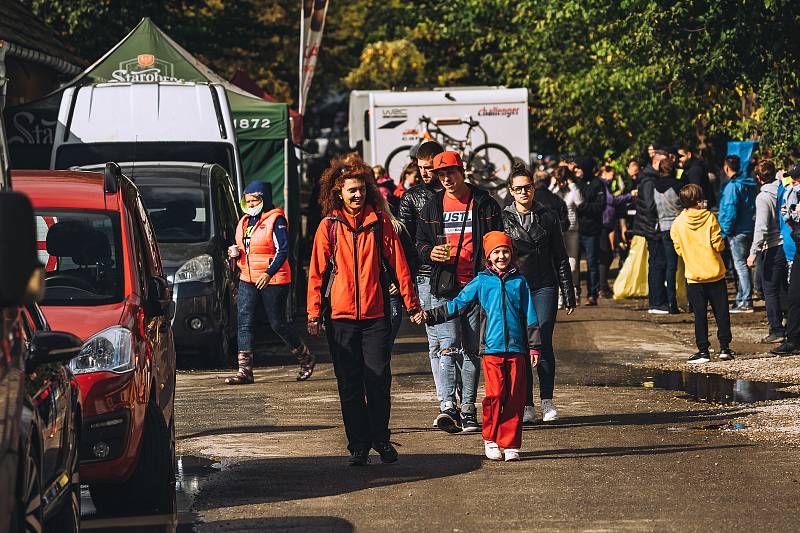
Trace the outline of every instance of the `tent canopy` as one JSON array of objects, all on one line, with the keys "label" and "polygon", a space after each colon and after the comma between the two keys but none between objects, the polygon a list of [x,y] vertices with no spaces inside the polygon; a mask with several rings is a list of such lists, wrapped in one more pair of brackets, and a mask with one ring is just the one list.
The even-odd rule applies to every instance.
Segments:
[{"label": "tent canopy", "polygon": [[[71,86],[104,82],[146,82],[169,81],[206,82],[218,83],[224,86],[229,100],[246,183],[256,180],[271,182],[275,193],[275,204],[297,216],[299,188],[293,149],[290,141],[289,109],[286,104],[266,101],[239,88],[220,77],[169,37],[148,18],[144,18],[126,37],[93,64],[66,85]],[[12,168],[48,168],[63,87],[39,100],[7,109],[5,118],[8,131]]]}]

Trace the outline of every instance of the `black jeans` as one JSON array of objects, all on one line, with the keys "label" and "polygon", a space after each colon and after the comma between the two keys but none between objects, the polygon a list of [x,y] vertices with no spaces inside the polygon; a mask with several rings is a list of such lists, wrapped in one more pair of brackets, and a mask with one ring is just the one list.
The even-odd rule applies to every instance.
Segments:
[{"label": "black jeans", "polygon": [[678,256],[671,238],[669,231],[661,232],[662,237],[661,241],[664,249],[666,291],[668,307],[671,312],[678,312],[677,297],[677,290],[676,281],[678,262]]},{"label": "black jeans", "polygon": [[787,272],[787,264],[782,245],[777,245],[760,253],[761,265],[760,271],[761,285],[765,302],[770,334],[781,336],[785,336],[785,329],[782,323],[783,318],[782,301],[786,298]]},{"label": "black jeans", "polygon": [[800,246],[795,254],[791,268],[788,292],[788,305],[786,334],[787,340],[791,341],[796,344],[800,344]]},{"label": "black jeans", "polygon": [[327,320],[326,334],[336,376],[342,413],[348,444],[348,450],[352,452],[371,449],[372,444],[389,440],[390,394],[392,376],[390,366],[390,323],[386,318],[359,321],[343,319]]},{"label": "black jeans", "polygon": [[614,232],[613,228],[606,228],[604,227],[600,235],[598,247],[599,255],[598,259],[599,277],[599,290],[611,292],[611,289],[608,282],[608,275],[610,267],[613,261],[613,253],[609,237]]},{"label": "black jeans", "polygon": [[586,260],[588,269],[587,276],[587,296],[596,298],[598,295],[600,284],[598,259],[599,249],[599,240],[602,234],[592,235],[587,235],[579,234],[580,252]]},{"label": "black jeans", "polygon": [[692,307],[694,315],[695,337],[697,348],[701,351],[707,351],[710,346],[708,338],[708,328],[707,307],[710,302],[717,325],[717,336],[721,349],[729,348],[732,338],[726,284],[724,279],[708,283],[687,283],[687,294],[688,300]]},{"label": "black jeans", "polygon": [[664,246],[661,239],[647,239],[648,257],[648,296],[650,309],[655,309],[668,310],[667,297],[667,293],[665,285],[666,279],[666,258],[664,252]]}]

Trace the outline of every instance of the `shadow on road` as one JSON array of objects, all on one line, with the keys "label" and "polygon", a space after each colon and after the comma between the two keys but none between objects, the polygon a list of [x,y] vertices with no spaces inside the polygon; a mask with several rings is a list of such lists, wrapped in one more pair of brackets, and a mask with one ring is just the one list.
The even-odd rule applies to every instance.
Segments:
[{"label": "shadow on road", "polygon": [[566,417],[559,420],[524,428],[528,430],[536,430],[570,428],[586,426],[612,426],[645,425],[676,424],[683,423],[724,421],[738,418],[752,414],[752,410],[740,409],[733,410],[699,410],[664,412],[646,413],[629,413]]},{"label": "shadow on road", "polygon": [[203,522],[204,526],[213,527],[215,531],[259,531],[291,531],[347,533],[355,530],[354,525],[345,519],[329,516],[299,516],[297,517],[267,517],[251,519],[240,519]]},{"label": "shadow on road", "polygon": [[318,425],[277,426],[273,425],[255,425],[253,426],[244,426],[222,427],[205,430],[190,434],[184,435],[176,436],[176,440],[182,440],[194,438],[226,434],[259,433],[275,433],[312,431],[332,429],[336,426]]},{"label": "shadow on road", "polygon": [[737,448],[745,448],[753,445],[730,445],[708,446],[685,444],[678,444],[672,445],[667,444],[663,445],[640,446],[622,447],[605,447],[570,449],[540,450],[530,452],[524,452],[520,454],[522,460],[583,459],[581,458],[602,457],[635,456],[657,455]]},{"label": "shadow on road", "polygon": [[[344,456],[335,456],[271,458],[247,461],[234,465],[228,470],[219,473],[216,479],[225,487],[224,495],[214,495],[202,502],[204,506],[195,510],[213,509],[218,505],[217,498],[223,498],[227,502],[234,501],[241,505],[297,500],[340,495],[367,489],[453,476],[477,470],[481,467],[482,456],[467,454],[401,454],[399,462],[388,465],[381,464],[376,454],[371,457],[373,464],[365,467],[348,467]],[[215,490],[211,489],[208,494],[214,494]],[[228,481],[235,478],[235,483]]]}]

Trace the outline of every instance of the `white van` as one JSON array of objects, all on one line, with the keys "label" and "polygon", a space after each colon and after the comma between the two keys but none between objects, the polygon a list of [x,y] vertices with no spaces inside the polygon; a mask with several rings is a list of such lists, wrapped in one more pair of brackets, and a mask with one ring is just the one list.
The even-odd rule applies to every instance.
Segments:
[{"label": "white van", "polygon": [[99,164],[109,161],[173,161],[215,163],[225,168],[231,178],[233,187],[241,194],[244,188],[244,178],[228,100],[223,85],[212,83],[164,82],[150,83],[118,83],[114,82],[67,88],[62,97],[51,159],[51,169],[60,169]]},{"label": "white van", "polygon": [[471,181],[488,189],[498,189],[504,186],[514,161],[519,160],[529,163],[528,90],[524,88],[486,87],[468,87],[464,88],[440,88],[428,91],[351,91],[349,106],[349,139],[351,148],[361,150],[365,161],[372,165],[384,165],[392,179],[399,180],[402,169],[409,161],[410,150],[426,139],[436,140],[449,149],[461,152]]}]

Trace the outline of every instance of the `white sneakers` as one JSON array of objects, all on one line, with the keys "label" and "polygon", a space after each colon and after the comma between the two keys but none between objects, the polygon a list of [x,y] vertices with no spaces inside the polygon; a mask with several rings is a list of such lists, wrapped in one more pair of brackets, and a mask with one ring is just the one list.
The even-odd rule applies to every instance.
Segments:
[{"label": "white sneakers", "polygon": [[488,459],[495,460],[503,460],[503,454],[500,449],[496,442],[490,441],[485,441],[485,454]]},{"label": "white sneakers", "polygon": [[523,420],[523,425],[534,424],[536,420],[536,416],[535,407],[531,405],[532,406],[524,405]]},{"label": "white sneakers", "polygon": [[509,448],[504,450],[504,460],[508,462],[509,461],[519,461],[520,459],[519,450]]},{"label": "white sneakers", "polygon": [[553,421],[558,419],[558,413],[552,399],[542,399],[541,402],[542,416],[542,420],[545,422]]},{"label": "white sneakers", "polygon": [[519,450],[510,448],[501,451],[497,443],[490,441],[485,441],[485,454],[488,459],[495,460],[516,461],[520,460]]}]

